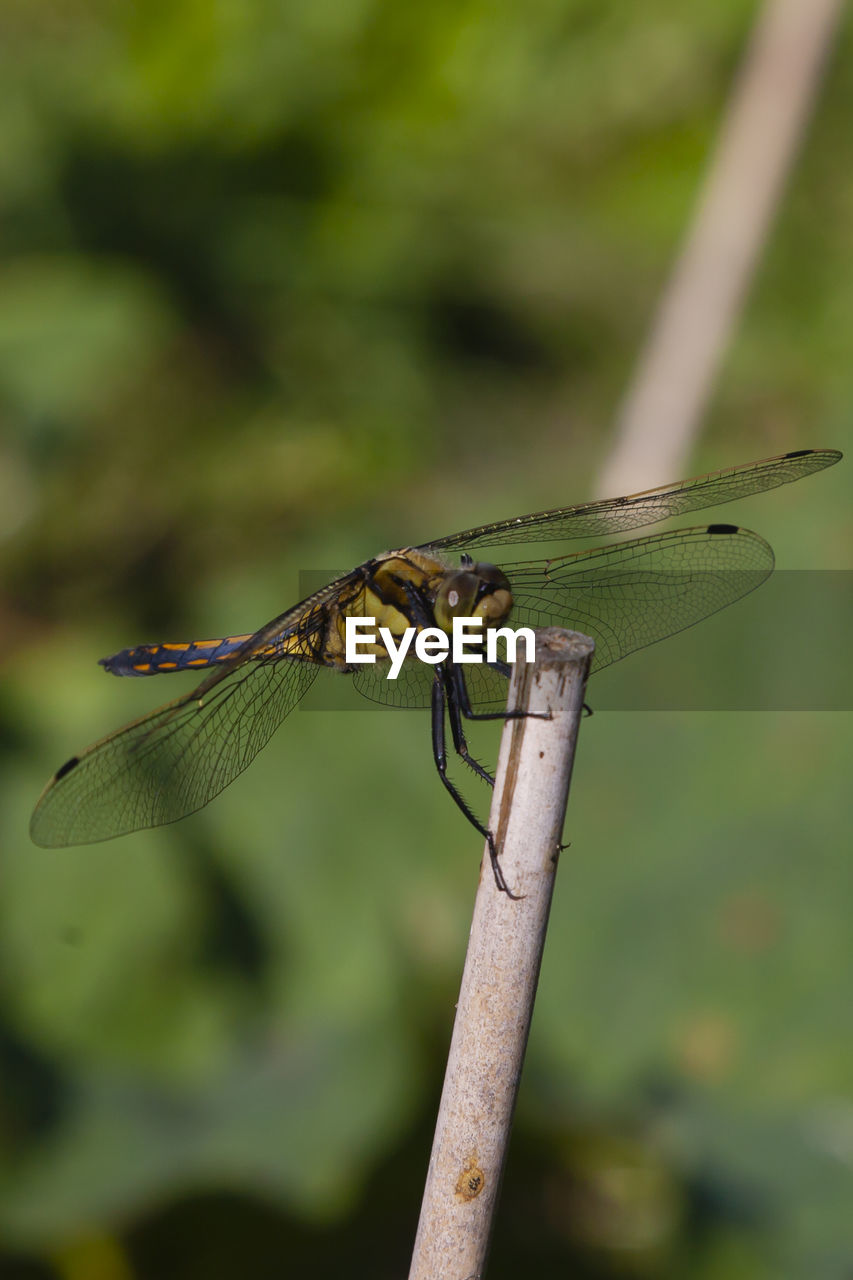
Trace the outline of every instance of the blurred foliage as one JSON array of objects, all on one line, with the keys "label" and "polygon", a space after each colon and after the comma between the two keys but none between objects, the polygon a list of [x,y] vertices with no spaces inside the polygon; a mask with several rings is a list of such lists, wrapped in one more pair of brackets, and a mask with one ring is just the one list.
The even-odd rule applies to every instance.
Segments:
[{"label": "blurred foliage", "polygon": [[[689,213],[756,7],[748,2],[533,0],[526,5],[254,0],[4,0],[0,12],[0,623],[4,634],[0,719],[0,1227],[7,1243],[0,1276],[81,1280],[292,1274],[399,1276],[407,1266],[480,849],[434,780],[425,716],[298,712],[249,773],[202,814],[176,827],[57,855],[30,846],[25,826],[40,784],[71,751],[169,695],[156,684],[106,681],[93,660],[133,642],[248,631],[296,601],[300,570],[347,568],[377,551],[478,522],[587,497],[612,416]],[[853,1267],[849,807],[849,716],[600,714],[584,725],[562,870],[490,1275],[732,1278],[849,1276]],[[696,471],[815,444],[850,448],[853,214],[851,33],[845,30],[719,390]],[[847,567],[852,529],[846,465],[731,514],[768,535],[788,567]]]}]

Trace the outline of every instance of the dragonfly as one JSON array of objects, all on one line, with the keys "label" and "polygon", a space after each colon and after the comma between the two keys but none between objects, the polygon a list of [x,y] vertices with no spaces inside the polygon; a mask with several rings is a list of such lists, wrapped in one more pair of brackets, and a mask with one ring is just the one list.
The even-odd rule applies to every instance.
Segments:
[{"label": "dragonfly", "polygon": [[350,675],[361,695],[392,706],[431,708],[433,758],[440,779],[468,821],[487,839],[496,886],[509,894],[492,834],[478,818],[448,772],[447,723],[456,755],[490,786],[494,778],[469,752],[462,721],[504,718],[509,664],[503,659],[462,666],[450,656],[433,665],[408,657],[397,679],[389,680],[389,649],[378,637],[371,648],[377,661],[355,665],[346,661],[346,618],[373,618],[396,639],[409,627],[450,632],[455,618],[480,618],[487,631],[508,621],[532,627],[569,626],[594,638],[593,672],[689,627],[741,598],[770,576],[775,558],[767,541],[748,529],[721,523],[666,531],[547,558],[499,565],[474,559],[471,552],[619,533],[762,492],[813,474],[839,461],[840,451],[800,450],[618,498],[592,502],[506,519],[375,556],[312,594],[253,633],[210,640],[139,645],[100,660],[113,675],[139,677],[182,671],[206,671],[198,686],[105,737],[66,761],[45,787],[31,819],[30,836],[41,847],[59,847],[100,841],[178,820],[204,807],[245,769],[310,688],[322,666]]}]

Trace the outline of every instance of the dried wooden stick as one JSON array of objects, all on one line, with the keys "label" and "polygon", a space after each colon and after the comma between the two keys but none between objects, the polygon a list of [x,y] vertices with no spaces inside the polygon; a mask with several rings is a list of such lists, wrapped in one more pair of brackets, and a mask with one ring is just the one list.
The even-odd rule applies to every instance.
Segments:
[{"label": "dried wooden stick", "polygon": [[577,735],[593,641],[576,633],[549,628],[536,632],[536,661],[516,663],[510,687],[508,707],[550,717],[507,720],[502,738],[489,825],[496,838],[503,873],[515,899],[497,889],[485,849],[449,1058],[409,1280],[470,1280],[483,1274],[534,1002],[558,858]]}]

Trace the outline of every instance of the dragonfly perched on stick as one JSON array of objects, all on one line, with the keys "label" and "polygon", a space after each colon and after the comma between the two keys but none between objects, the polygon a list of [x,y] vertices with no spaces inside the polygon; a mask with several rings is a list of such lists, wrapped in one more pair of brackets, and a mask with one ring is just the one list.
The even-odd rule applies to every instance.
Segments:
[{"label": "dragonfly perched on stick", "polygon": [[737,600],[760,584],[773,571],[773,550],[757,533],[725,523],[678,529],[550,558],[498,565],[472,559],[472,551],[615,534],[755,494],[802,478],[836,463],[842,455],[834,450],[801,450],[620,498],[591,502],[503,520],[376,556],[319,590],[253,633],[204,641],[140,645],[101,660],[105,669],[119,676],[146,676],[185,670],[207,671],[197,687],[103,738],[66,762],[48,783],[31,818],[31,839],[46,848],[88,843],[175,821],[202,808],[242,772],[308,690],[322,666],[347,673],[364,696],[390,705],[431,708],[433,754],[440,778],[468,820],[489,840],[496,882],[505,889],[493,840],[448,775],[444,725],[449,721],[454,750],[486,783],[494,780],[468,751],[462,721],[504,718],[508,664],[503,660],[462,666],[450,656],[432,666],[410,657],[395,680],[388,680],[389,650],[377,640],[374,663],[355,666],[346,662],[346,619],[372,617],[395,638],[411,627],[449,632],[455,618],[479,618],[487,630],[505,625],[566,626],[588,633],[596,641],[593,672],[691,626]]}]

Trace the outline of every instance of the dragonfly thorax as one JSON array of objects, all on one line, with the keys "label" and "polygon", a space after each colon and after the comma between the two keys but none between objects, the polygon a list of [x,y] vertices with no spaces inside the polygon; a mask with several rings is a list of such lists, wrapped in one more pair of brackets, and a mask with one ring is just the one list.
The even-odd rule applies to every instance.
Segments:
[{"label": "dragonfly thorax", "polygon": [[484,562],[468,565],[459,571],[447,571],[441,581],[436,594],[433,608],[436,624],[445,631],[452,630],[454,618],[478,617],[483,619],[486,627],[497,627],[507,620],[512,608],[512,597],[510,584],[505,574],[496,566]]}]

